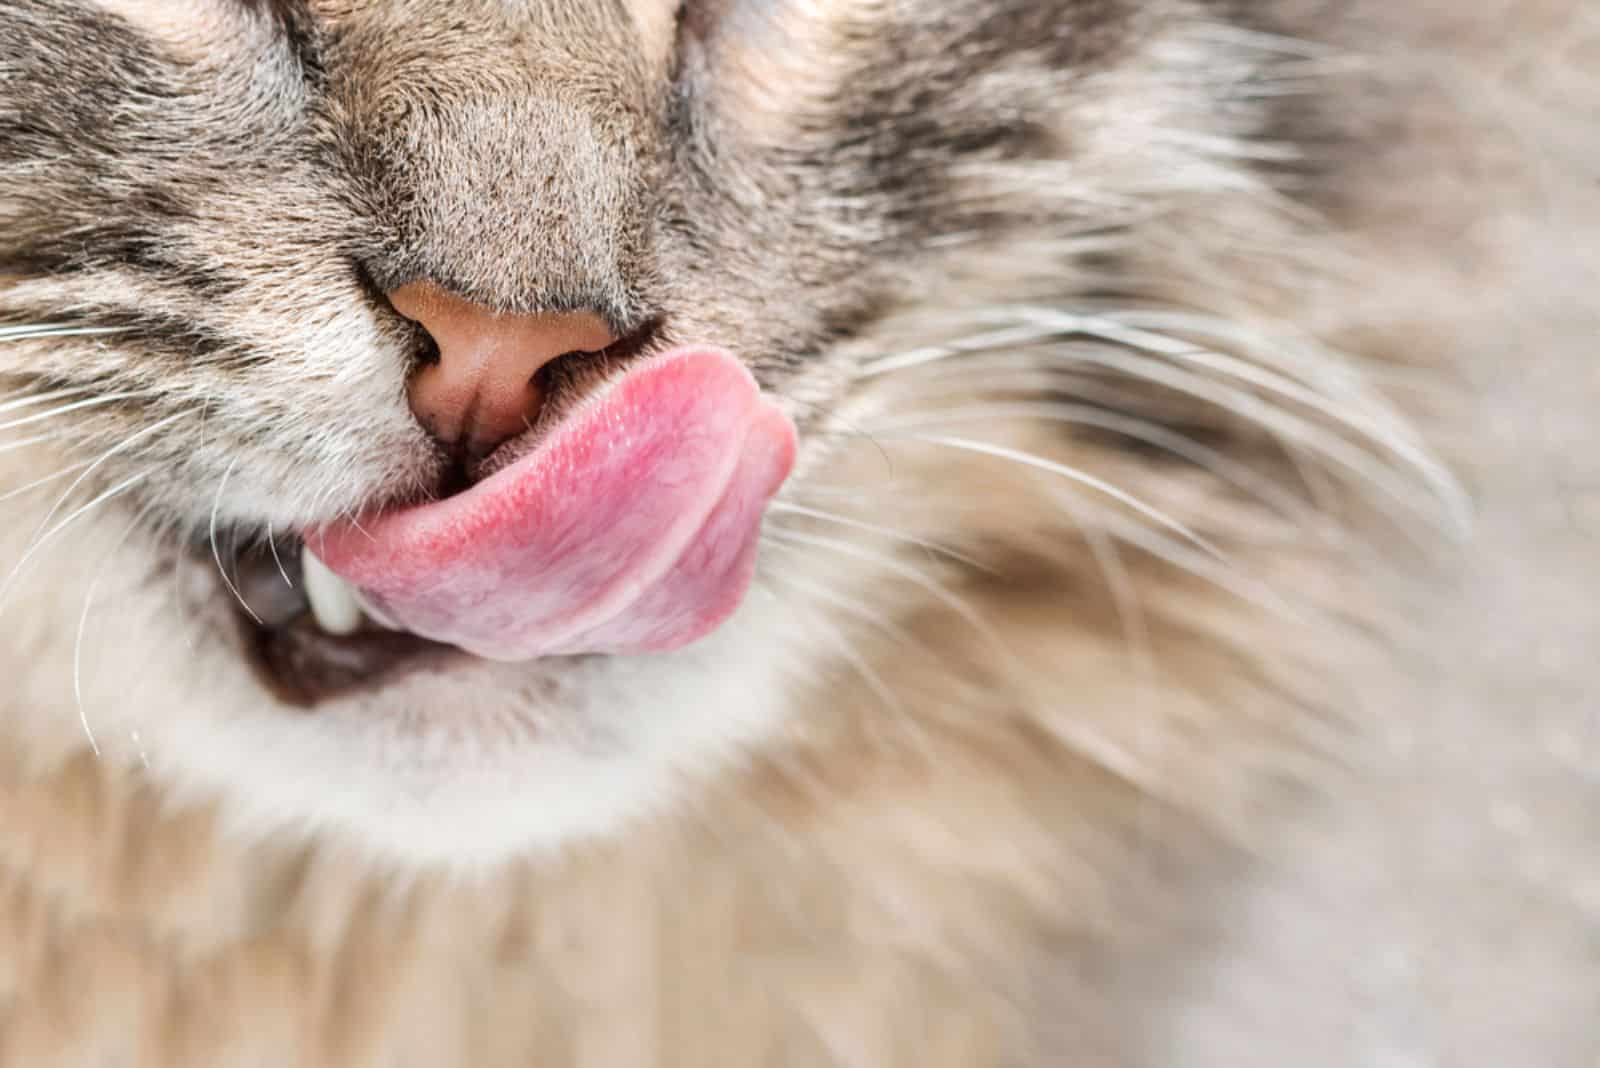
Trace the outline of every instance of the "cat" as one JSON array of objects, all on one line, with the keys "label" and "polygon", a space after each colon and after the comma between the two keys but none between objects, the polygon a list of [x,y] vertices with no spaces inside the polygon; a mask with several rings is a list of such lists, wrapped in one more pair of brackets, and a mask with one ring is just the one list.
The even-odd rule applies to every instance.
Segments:
[{"label": "cat", "polygon": [[1479,293],[1528,289],[1520,255],[1559,230],[1473,232],[1466,221],[1519,220],[1529,170],[1565,196],[1600,156],[1576,102],[1600,99],[1574,43],[1566,107],[1518,70],[1495,84],[1549,127],[1521,126],[1547,164],[1497,141],[1495,105],[1437,92],[1438,78],[1490,78],[1496,15],[1534,47],[1598,39],[1582,0],[1411,13],[1383,5],[1213,0],[9,0],[0,10],[0,470],[4,695],[0,755],[0,1055],[7,1064],[1175,1064],[1151,985],[1115,977],[1169,958],[1177,916],[1295,835],[1366,730],[1368,708],[1399,709],[1439,652],[1423,633],[1472,549],[1482,449],[1454,396],[1508,316],[1479,306]]}]

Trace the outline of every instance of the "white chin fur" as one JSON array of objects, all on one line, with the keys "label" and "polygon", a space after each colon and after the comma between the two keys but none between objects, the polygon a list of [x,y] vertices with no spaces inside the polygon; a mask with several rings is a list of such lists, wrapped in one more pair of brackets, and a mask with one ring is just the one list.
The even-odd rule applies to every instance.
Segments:
[{"label": "white chin fur", "polygon": [[[270,696],[248,667],[231,628],[218,623],[228,605],[212,571],[198,564],[180,568],[173,581],[149,582],[147,565],[155,549],[132,538],[118,546],[115,524],[81,530],[72,559],[62,555],[24,576],[13,595],[31,609],[8,620],[8,648],[43,650],[45,655],[11,659],[8,731],[39,761],[65,760],[85,751],[87,733],[104,760],[147,764],[176,800],[212,804],[231,833],[296,841],[315,834],[393,865],[474,869],[613,833],[627,823],[661,811],[682,787],[722,769],[784,721],[795,658],[810,639],[767,591],[754,587],[740,612],[712,636],[678,652],[638,657],[559,659],[526,664],[462,663],[410,675],[370,695],[329,702],[310,711],[286,708]],[[0,531],[0,549],[17,550],[33,528],[23,523],[16,532]],[[210,604],[218,611],[175,610],[175,597],[185,605]],[[83,609],[96,575],[103,577],[87,615]],[[93,569],[71,566],[78,557],[98,562]]]},{"label": "white chin fur", "polygon": [[419,673],[369,697],[333,702],[304,715],[272,706],[248,678],[208,694],[207,706],[143,731],[150,752],[170,779],[223,800],[222,817],[232,829],[250,835],[318,833],[390,862],[471,870],[522,856],[550,853],[576,841],[602,836],[663,809],[682,786],[721,767],[783,720],[785,687],[766,628],[779,622],[758,589],[738,616],[711,638],[682,651],[645,657],[554,660],[544,664],[463,664],[435,675]]}]

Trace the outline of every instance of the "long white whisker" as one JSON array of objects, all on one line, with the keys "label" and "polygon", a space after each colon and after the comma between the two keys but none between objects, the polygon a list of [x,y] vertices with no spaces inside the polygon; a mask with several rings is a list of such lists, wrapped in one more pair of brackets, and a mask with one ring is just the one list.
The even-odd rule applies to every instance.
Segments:
[{"label": "long white whisker", "polygon": [[1195,20],[1188,29],[1193,36],[1252,50],[1304,59],[1321,59],[1340,55],[1331,45],[1293,36],[1239,27],[1224,22],[1207,20]]},{"label": "long white whisker", "polygon": [[[1365,481],[1412,515],[1437,525],[1437,516],[1417,500],[1411,486],[1391,467],[1379,461],[1372,453],[1293,414],[1251,392],[1199,375],[1176,365],[1138,357],[1127,349],[1086,347],[1080,350],[1052,352],[1055,357],[1107,368],[1129,376],[1144,379],[1210,403],[1276,434],[1286,446],[1300,445]],[[1395,518],[1403,531],[1406,525]]]},{"label": "long white whisker", "polygon": [[[1334,416],[1371,410],[1376,420],[1369,425],[1381,433],[1394,433],[1416,444],[1413,428],[1381,396],[1364,385],[1375,373],[1394,372],[1393,367],[1374,367],[1323,349],[1319,344],[1303,339],[1282,339],[1262,335],[1244,325],[1186,312],[1158,309],[1121,309],[1105,313],[1104,319],[1136,334],[1127,335],[1135,345],[1184,357],[1200,354],[1218,362],[1223,372],[1253,380],[1276,390],[1287,383],[1292,391],[1303,384],[1313,390],[1313,396],[1303,402],[1315,408],[1331,401],[1349,406]],[[1200,337],[1224,344],[1224,349],[1199,345],[1189,337]],[[1234,353],[1249,353],[1249,361]]]},{"label": "long white whisker", "polygon": [[1132,658],[1141,674],[1147,678],[1153,675],[1154,663],[1147,623],[1135,586],[1112,537],[1102,528],[1087,522],[1078,515],[1078,501],[1068,502],[1062,499],[1073,495],[1062,493],[1055,496],[1063,511],[1083,537],[1104,579]]},{"label": "long white whisker", "polygon": [[1102,479],[1065,464],[1004,446],[970,439],[931,434],[907,434],[904,439],[1007,460],[1053,474],[1088,487],[1118,502],[1196,546],[1220,561],[1227,562],[1227,556],[1210,541],[1173,517]]},{"label": "long white whisker", "polygon": [[89,721],[82,693],[81,678],[81,654],[87,622],[93,599],[101,576],[98,573],[92,581],[86,594],[83,608],[78,625],[73,654],[73,692],[81,726],[92,753],[96,758],[100,758],[100,749]]},{"label": "long white whisker", "polygon": [[96,507],[123,493],[154,473],[154,469],[146,469],[116,484],[71,513],[42,535],[36,538],[18,561],[4,584],[0,586],[0,610],[2,610],[15,580],[32,557],[75,521]]},{"label": "long white whisker", "polygon": [[1414,515],[1430,522],[1438,522],[1433,512],[1418,502],[1412,486],[1399,477],[1393,468],[1379,461],[1370,453],[1300,417],[1296,416],[1252,393],[1223,384],[1172,365],[1149,360],[1118,358],[1108,352],[1086,352],[1073,357],[1120,370],[1215,404],[1308,449],[1363,479],[1388,498]]},{"label": "long white whisker", "polygon": [[[81,484],[109,459],[126,450],[144,438],[187,416],[188,412],[180,412],[161,420],[136,432],[100,454],[73,482],[57,499],[38,525],[29,546],[0,587],[0,607],[3,603],[15,579],[27,561],[50,535],[43,532],[52,519]],[[73,517],[82,513],[82,508]]]},{"label": "long white whisker", "polygon": [[843,541],[790,530],[768,529],[764,536],[779,545],[785,545],[792,549],[796,545],[808,545],[864,560],[907,579],[927,592],[974,628],[1000,652],[1010,660],[1012,653],[987,622],[964,600],[919,570],[896,558]]},{"label": "long white whisker", "polygon": [[909,643],[911,639],[908,633],[884,613],[874,610],[871,605],[863,601],[851,598],[832,590],[822,584],[809,581],[792,574],[772,570],[763,577],[794,587],[810,597],[846,612],[893,636]]},{"label": "long white whisker", "polygon": [[72,523],[95,507],[121,494],[154,473],[154,469],[147,469],[120,482],[95,497],[56,523],[30,550],[22,562],[36,550],[68,527]]},{"label": "long white whisker", "polygon": [[[1419,474],[1447,514],[1447,529],[1460,536],[1470,529],[1470,505],[1455,479],[1417,443],[1404,420],[1384,406],[1373,393],[1356,388],[1353,374],[1331,358],[1311,365],[1322,389],[1337,388],[1337,398],[1305,387],[1262,366],[1140,327],[1140,322],[1182,326],[1191,322],[1175,312],[1081,314],[1057,309],[1022,306],[990,309],[978,316],[980,321],[1010,323],[1006,329],[972,336],[960,342],[880,358],[863,365],[864,377],[950,359],[960,354],[1026,345],[1031,326],[1034,340],[1084,338],[1104,342],[1109,351],[1059,350],[1053,354],[1143,378],[1214,404],[1304,444],[1362,478],[1411,512],[1437,523],[1434,513],[1421,507],[1388,466],[1374,462],[1373,455],[1253,394],[1185,369],[1197,367],[1214,371],[1310,408],[1397,458]],[[1134,351],[1162,357],[1162,361],[1133,359]]]},{"label": "long white whisker", "polygon": [[69,498],[74,491],[106,461],[123,452],[141,440],[185,417],[188,413],[176,413],[134,433],[103,452],[89,464],[88,468],[64,491],[40,523],[41,530]]},{"label": "long white whisker", "polygon": [[0,413],[32,406],[38,404],[69,397],[78,396],[91,391],[91,386],[78,386],[53,390],[11,398],[0,404]]},{"label": "long white whisker", "polygon": [[278,572],[288,588],[293,589],[294,585],[287,573],[276,546],[272,526],[269,522],[266,535],[270,554]]},{"label": "long white whisker", "polygon": [[0,444],[0,453],[9,452],[22,449],[48,441],[59,440],[67,435],[60,429],[26,438]]},{"label": "long white whisker", "polygon": [[245,601],[227,572],[222,562],[216,537],[219,511],[223,494],[229,478],[238,461],[236,457],[227,467],[219,482],[209,520],[209,539],[213,557],[219,574],[226,587],[243,609],[258,625],[262,624],[261,619]]},{"label": "long white whisker", "polygon": [[138,392],[126,391],[100,395],[58,407],[42,413],[37,413],[0,424],[0,431],[4,431],[54,418],[71,412],[104,405],[131,398],[141,396]]},{"label": "long white whisker", "polygon": [[1058,325],[1027,325],[989,331],[939,345],[928,346],[871,360],[862,365],[861,377],[872,377],[943,361],[962,354],[987,351],[1030,344],[1056,337],[1062,332]]},{"label": "long white whisker", "polygon": [[86,593],[78,624],[73,653],[73,691],[81,726],[95,758],[100,757],[100,750],[88,719],[82,688],[82,653],[87,624],[94,598],[107,567],[144,516],[142,509],[130,522],[115,542],[92,579]]},{"label": "long white whisker", "polygon": [[768,510],[773,513],[797,515],[881,535],[961,562],[977,569],[988,571],[992,570],[987,565],[973,557],[943,545],[889,528],[840,515],[783,501],[773,501]]},{"label": "long white whisker", "polygon": [[1194,551],[1160,533],[1097,508],[1095,520],[1107,533],[1190,575],[1212,584],[1245,602],[1293,622],[1305,622],[1305,614],[1291,605],[1267,584],[1244,574],[1235,566]]},{"label": "long white whisker", "polygon": [[32,490],[64,477],[90,464],[93,460],[85,460],[73,464],[0,494],[0,502],[28,493]]},{"label": "long white whisker", "polygon": [[875,425],[874,433],[888,433],[960,423],[1019,418],[1043,420],[1104,429],[1154,446],[1195,464],[1306,526],[1321,530],[1326,526],[1315,511],[1248,466],[1157,423],[1097,407],[1066,402],[1020,401],[974,405],[917,413]]},{"label": "long white whisker", "polygon": [[[866,659],[861,655],[842,628],[811,606],[800,606],[811,618],[813,623],[825,633],[840,655],[858,674],[889,711],[899,717],[903,717],[905,710],[898,697]],[[780,581],[792,581],[786,575]]]},{"label": "long white whisker", "polygon": [[123,332],[126,328],[118,327],[88,327],[57,324],[36,324],[30,325],[0,327],[0,342],[24,340],[43,337],[89,336],[111,334]]},{"label": "long white whisker", "polygon": [[[1364,437],[1378,443],[1412,467],[1432,487],[1462,530],[1470,524],[1465,495],[1453,477],[1417,443],[1406,422],[1369,392],[1356,389],[1346,381],[1335,381],[1325,374],[1320,376],[1323,386],[1338,384],[1341,396],[1335,399],[1303,386],[1259,364],[1139,327],[1138,322],[1189,322],[1159,313],[1128,312],[1104,317],[1118,328],[1108,338],[1194,365],[1208,367],[1308,407]],[[1338,366],[1330,360],[1316,366]]]}]

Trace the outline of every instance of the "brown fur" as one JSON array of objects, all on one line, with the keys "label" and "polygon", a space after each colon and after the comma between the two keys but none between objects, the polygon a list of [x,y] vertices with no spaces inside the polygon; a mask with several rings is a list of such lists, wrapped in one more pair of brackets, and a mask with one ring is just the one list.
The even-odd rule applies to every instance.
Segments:
[{"label": "brown fur", "polygon": [[[204,399],[212,431],[166,434],[109,466],[100,489],[147,462],[164,464],[161,485],[78,537],[73,558],[124,564],[129,608],[120,642],[101,636],[85,695],[108,729],[101,760],[85,751],[72,699],[70,653],[93,570],[49,558],[8,596],[26,607],[0,647],[12,677],[0,771],[0,1063],[804,1065],[1175,1064],[1167,991],[1147,979],[1185,951],[1175,918],[1296,837],[1311,787],[1361,791],[1360,740],[1450,660],[1431,632],[1462,570],[1494,566],[1451,529],[1451,490],[1367,400],[1392,400],[1492,507],[1512,479],[1479,429],[1494,398],[1474,385],[1503,361],[1520,301],[1546,301],[1545,358],[1581,361],[1592,286],[1545,293],[1546,246],[1595,223],[1595,137],[1572,100],[1596,101],[1593,19],[1576,0],[1428,15],[1391,5],[1272,4],[1271,30],[1317,46],[1208,47],[1186,29],[1190,15],[1243,26],[1228,4],[1020,3],[779,5],[781,58],[730,0],[689,17],[719,84],[686,138],[647,71],[609,62],[621,40],[574,24],[625,5],[561,3],[539,8],[594,53],[564,53],[560,73],[503,59],[492,7],[246,6],[252,34],[266,17],[357,22],[329,67],[320,156],[273,114],[239,146],[249,163],[206,165],[178,104],[133,114],[184,151],[156,164],[122,144],[75,143],[77,172],[0,193],[0,313],[130,327],[111,341],[32,339],[0,348],[0,372],[24,384],[91,381],[142,392],[128,404],[85,410],[61,440],[0,457],[4,489]],[[126,706],[231,723],[256,692],[206,637],[187,655],[173,617],[225,618],[212,581],[172,597],[166,563],[214,504],[253,521],[335,514],[432,470],[396,403],[408,341],[343,270],[349,257],[386,284],[420,270],[508,307],[599,299],[624,327],[660,315],[670,336],[733,342],[800,417],[808,444],[791,502],[899,533],[850,528],[844,554],[794,537],[841,536],[837,525],[775,515],[758,592],[817,624],[787,633],[791,715],[731,756],[681,765],[674,800],[561,850],[463,874],[378,856],[351,832],[241,819],[245,791],[196,778]],[[1272,409],[1210,363],[1199,394],[1131,373],[1115,359],[1140,345],[1084,332],[866,378],[872,360],[974,334],[973,315],[1002,303],[1065,312],[1136,309],[1205,316],[1171,332],[1258,371],[1310,367],[1311,395]],[[591,164],[537,175],[506,230],[490,212],[517,196],[473,167],[457,110],[428,115],[425,94],[512,106],[533,133],[490,162],[539,157],[551,129],[598,140]],[[986,406],[982,441],[1091,473],[1223,549],[1228,566],[1146,514],[1038,467],[906,439],[903,420],[924,412],[934,433],[974,438],[952,408]],[[1083,403],[1168,433],[1133,449],[1125,433],[1024,417],[1025,405]],[[1307,87],[1227,110],[1217,100],[1248,67]],[[45,491],[0,543],[20,555],[56,492]],[[1389,493],[1307,442],[1383,464]],[[315,360],[333,339],[360,364],[343,380]],[[1315,376],[1354,368],[1380,385],[1354,394]],[[1172,434],[1235,466],[1172,459]],[[67,6],[26,8],[68,42]],[[13,119],[0,177],[31,152]],[[1507,58],[1506,38],[1557,61],[1527,68]],[[528,82],[560,84],[554,102],[522,102]],[[599,124],[562,125],[571,108],[599,108]],[[882,138],[850,149],[847,118]],[[0,80],[0,122],[21,107]],[[611,19],[606,34],[660,32]],[[486,667],[472,685],[514,685]],[[119,241],[141,254],[94,259]]]}]

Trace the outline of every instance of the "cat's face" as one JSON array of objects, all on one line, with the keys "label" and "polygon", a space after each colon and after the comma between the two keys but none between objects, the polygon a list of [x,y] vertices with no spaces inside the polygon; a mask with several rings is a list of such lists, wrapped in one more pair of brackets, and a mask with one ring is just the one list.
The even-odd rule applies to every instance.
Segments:
[{"label": "cat's face", "polygon": [[[1029,518],[916,507],[971,492],[958,465],[895,459],[857,426],[902,404],[883,361],[1009,326],[994,308],[1056,301],[1092,283],[1105,240],[1193,188],[1215,194],[1231,161],[1201,157],[1202,125],[1237,120],[1210,107],[1228,33],[1183,4],[1116,0],[183,0],[13,0],[0,9],[0,374],[0,476],[12,555],[27,559],[5,595],[42,657],[22,700],[73,732],[72,688],[103,747],[141,754],[175,781],[221,789],[267,823],[325,824],[409,856],[481,859],[615,825],[750,744],[771,744],[806,711],[802,693],[851,662],[838,646],[839,594],[919,585],[868,525],[969,545]],[[57,653],[112,609],[84,610],[84,577],[109,559],[118,607],[71,672]],[[757,550],[762,525],[865,499],[853,526],[825,526]],[[488,403],[524,425],[478,439],[430,420],[480,421]],[[491,402],[485,381],[514,372],[530,393]],[[350,636],[352,596],[401,630],[366,622]],[[303,555],[308,540],[359,593]]]}]

